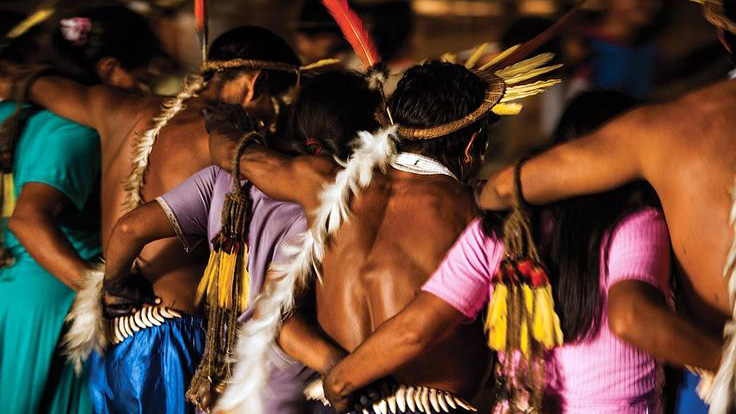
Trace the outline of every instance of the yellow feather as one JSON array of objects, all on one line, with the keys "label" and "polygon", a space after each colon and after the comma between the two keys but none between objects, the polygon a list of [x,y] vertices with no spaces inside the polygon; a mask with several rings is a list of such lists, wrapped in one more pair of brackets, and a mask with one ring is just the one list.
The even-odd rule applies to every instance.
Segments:
[{"label": "yellow feather", "polygon": [[483,55],[488,46],[488,43],[484,43],[479,45],[465,63],[465,67],[468,69],[472,69],[478,61]]},{"label": "yellow feather", "polygon": [[499,103],[492,108],[492,112],[500,116],[506,116],[517,115],[523,110],[523,105],[518,103]]},{"label": "yellow feather", "polygon": [[485,64],[478,69],[480,70],[485,70],[497,63],[508,56],[519,48],[520,44],[517,44],[503,51],[497,55],[490,61]]},{"label": "yellow feather", "polygon": [[538,94],[550,87],[555,85],[561,81],[558,79],[551,79],[551,80],[535,82],[530,84],[509,87],[503,98],[501,99],[500,103],[505,103],[531,96]]},{"label": "yellow feather", "polygon": [[21,36],[31,28],[49,18],[54,12],[54,8],[42,8],[37,10],[28,17],[19,23],[9,31],[6,35],[7,38],[15,38]]},{"label": "yellow feather", "polygon": [[440,60],[450,63],[456,63],[457,59],[455,54],[448,52],[441,56]]},{"label": "yellow feather", "polygon": [[507,85],[513,85],[526,80],[534,78],[561,68],[564,65],[560,64],[542,67],[541,67],[522,74],[520,74],[504,80]]},{"label": "yellow feather", "polygon": [[543,299],[542,297],[543,293],[542,289],[538,288],[534,289],[535,301],[535,309],[533,319],[533,325],[532,334],[535,340],[547,346],[546,341],[545,332],[546,330],[544,314],[542,311],[542,303]]},{"label": "yellow feather", "polygon": [[533,311],[534,297],[533,292],[530,286],[525,284],[523,285],[522,286],[522,292],[526,309],[528,315],[531,315]]},{"label": "yellow feather", "polygon": [[542,66],[551,61],[554,57],[554,53],[543,53],[541,54],[496,71],[495,74],[503,79],[507,79],[525,73]]},{"label": "yellow feather", "polygon": [[333,65],[340,63],[340,59],[323,59],[316,62],[301,67],[300,70],[304,71],[308,71],[317,68]]}]

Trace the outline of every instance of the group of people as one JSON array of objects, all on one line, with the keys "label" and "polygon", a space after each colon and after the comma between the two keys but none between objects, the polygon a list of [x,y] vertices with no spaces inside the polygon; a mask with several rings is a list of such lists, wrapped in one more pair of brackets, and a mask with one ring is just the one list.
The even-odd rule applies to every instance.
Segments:
[{"label": "group of people", "polygon": [[[304,67],[288,43],[267,29],[251,26],[233,28],[213,40],[200,73],[187,77],[178,96],[164,97],[146,91],[163,52],[146,19],[122,6],[88,9],[61,20],[52,37],[53,68],[29,70],[35,50],[11,44],[0,52],[0,156],[4,228],[0,279],[0,393],[6,413],[302,413],[367,412],[403,414],[475,412],[471,401],[489,383],[496,413],[664,413],[663,362],[689,370],[682,394],[694,394],[697,383],[712,412],[727,413],[736,408],[736,344],[732,337],[736,295],[733,186],[736,145],[728,138],[733,122],[728,105],[736,99],[732,80],[721,82],[668,103],[647,105],[621,92],[600,90],[582,93],[564,110],[550,149],[475,183],[495,121],[519,110],[514,101],[555,83],[538,80],[556,67],[541,67],[547,57],[501,64],[513,51],[480,66],[434,59],[408,68],[388,97],[381,88],[380,64],[362,74],[325,63]],[[707,0],[705,9],[729,54],[736,48],[736,0]],[[523,244],[536,266],[528,274],[519,252]],[[708,410],[703,402],[679,411]]]}]

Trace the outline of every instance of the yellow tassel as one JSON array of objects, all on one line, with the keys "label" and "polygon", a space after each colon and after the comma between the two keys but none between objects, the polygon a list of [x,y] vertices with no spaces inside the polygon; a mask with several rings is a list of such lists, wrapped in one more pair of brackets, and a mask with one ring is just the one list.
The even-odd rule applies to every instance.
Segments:
[{"label": "yellow tassel", "polygon": [[468,69],[472,69],[478,61],[483,55],[488,46],[488,43],[484,43],[479,45],[468,59],[466,62],[465,67]]},{"label": "yellow tassel", "polygon": [[543,344],[548,349],[563,345],[563,336],[561,331],[559,319],[554,309],[554,304],[550,285],[535,289],[535,303],[536,301],[533,329],[533,334],[536,340]]},{"label": "yellow tassel", "polygon": [[530,356],[530,343],[529,338],[528,325],[525,319],[521,321],[520,328],[520,349],[523,356],[528,360]]},{"label": "yellow tassel", "polygon": [[247,267],[248,258],[247,249],[247,245],[245,248],[246,250],[243,255],[242,264],[243,267],[242,272],[242,284],[241,282],[242,289],[239,301],[241,311],[245,311],[249,305],[249,288],[250,280],[249,273]]},{"label": "yellow tassel", "polygon": [[523,108],[522,104],[516,103],[499,103],[492,108],[492,112],[500,116],[508,116],[517,115],[521,112]]},{"label": "yellow tassel", "polygon": [[527,315],[532,315],[534,302],[534,295],[532,290],[530,286],[525,284],[526,285],[522,285],[522,292],[524,300],[526,307],[526,311]]},{"label": "yellow tassel", "polygon": [[224,253],[220,261],[220,265],[218,277],[218,281],[217,304],[221,307],[226,308],[230,308],[232,304],[232,291],[237,255],[233,253]]},{"label": "yellow tassel", "polygon": [[16,202],[15,197],[14,177],[12,173],[3,173],[2,176],[3,183],[2,185],[3,189],[2,210],[2,218],[10,218],[13,214]]},{"label": "yellow tassel", "polygon": [[195,298],[195,304],[198,305],[201,303],[206,293],[210,290],[210,286],[214,278],[214,274],[218,266],[218,253],[213,250],[210,254],[207,266],[201,279],[198,285]]},{"label": "yellow tassel", "polygon": [[507,339],[507,326],[508,322],[507,311],[508,290],[505,285],[499,284],[495,286],[493,295],[488,310],[485,326],[489,336],[489,347],[498,351],[505,351]]}]

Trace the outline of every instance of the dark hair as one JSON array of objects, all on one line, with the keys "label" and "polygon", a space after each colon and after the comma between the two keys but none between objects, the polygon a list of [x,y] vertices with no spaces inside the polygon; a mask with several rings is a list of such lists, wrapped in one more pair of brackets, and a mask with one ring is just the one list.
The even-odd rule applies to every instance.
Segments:
[{"label": "dark hair", "polygon": [[[265,28],[253,26],[242,26],[230,30],[217,37],[210,46],[208,57],[212,60],[252,59],[285,63],[298,66],[300,62],[293,50],[282,38]],[[296,74],[290,72],[263,70],[255,86],[256,95],[265,92],[275,96],[281,95],[290,89],[296,82]],[[235,70],[226,72],[232,77],[240,71]]]},{"label": "dark hair", "polygon": [[[123,68],[130,70],[146,67],[157,57],[164,55],[158,38],[153,31],[148,20],[141,15],[123,6],[107,6],[83,10],[62,20],[52,33],[51,41],[54,64],[61,70],[80,81],[87,82],[100,82],[95,66],[101,59],[108,57],[117,59]],[[88,19],[91,24],[90,30],[77,41],[72,41],[65,37],[63,23],[73,19]]]},{"label": "dark hair", "polygon": [[[543,207],[534,209],[533,221],[542,259],[549,270],[555,303],[566,342],[571,343],[595,336],[599,332],[603,303],[601,295],[600,276],[601,266],[608,258],[600,255],[606,241],[604,236],[622,219],[629,214],[647,207],[658,207],[659,203],[653,189],[647,183],[637,182],[605,193],[575,197]],[[578,138],[594,131],[607,121],[638,104],[637,100],[620,92],[610,91],[593,91],[580,94],[569,104],[558,126],[554,142],[560,143]],[[497,227],[497,216],[489,215],[484,224],[487,234],[492,234]]]},{"label": "dark hair", "polygon": [[[25,63],[37,57],[38,53],[38,39],[40,30],[38,25],[26,31],[23,35],[13,39],[4,39],[0,40],[0,59],[11,61],[17,63]],[[12,10],[0,10],[0,33],[4,36],[18,24],[26,18],[25,14]]]},{"label": "dark hair", "polygon": [[304,144],[311,153],[327,153],[345,161],[351,152],[350,144],[358,131],[373,131],[379,125],[375,119],[375,112],[381,102],[378,91],[370,89],[364,77],[354,72],[346,71],[333,71],[316,76],[303,86],[293,107],[292,127],[296,140]]},{"label": "dark hair", "polygon": [[[477,76],[463,66],[440,61],[432,61],[407,69],[388,102],[394,121],[404,126],[423,128],[436,126],[459,119],[469,114],[480,106],[485,96],[486,84]],[[401,139],[398,146],[399,151],[415,152],[437,160],[447,167],[463,181],[469,180],[475,169],[479,166],[488,141],[489,132],[487,126],[498,119],[496,115],[489,114],[467,127],[445,136],[432,139],[420,140]],[[470,149],[470,154],[473,158],[471,165],[466,166],[463,161],[466,149],[474,133],[482,129]]]}]

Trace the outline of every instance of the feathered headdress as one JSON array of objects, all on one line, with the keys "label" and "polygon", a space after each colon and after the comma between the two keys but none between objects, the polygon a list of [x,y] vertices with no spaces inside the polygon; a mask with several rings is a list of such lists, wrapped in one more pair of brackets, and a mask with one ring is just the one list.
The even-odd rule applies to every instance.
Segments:
[{"label": "feathered headdress", "polygon": [[[486,85],[486,93],[481,105],[469,114],[460,119],[428,128],[412,128],[399,125],[397,133],[400,137],[406,139],[430,139],[442,137],[471,125],[491,112],[500,115],[518,115],[523,106],[516,101],[542,92],[561,81],[554,79],[529,82],[534,79],[560,68],[561,64],[546,66],[555,56],[551,53],[546,53],[527,59],[529,54],[554,37],[569,21],[586,0],[581,0],[552,26],[524,44],[514,46],[500,53],[490,61],[476,68],[478,62],[488,44],[481,44],[465,63],[466,67],[474,72]],[[442,59],[454,63],[455,59],[454,54],[444,54]]]},{"label": "feathered headdress", "polygon": [[725,15],[723,0],[690,0],[691,1],[703,5],[703,10],[705,18],[712,24],[717,27],[731,33],[736,34],[736,23]]}]

